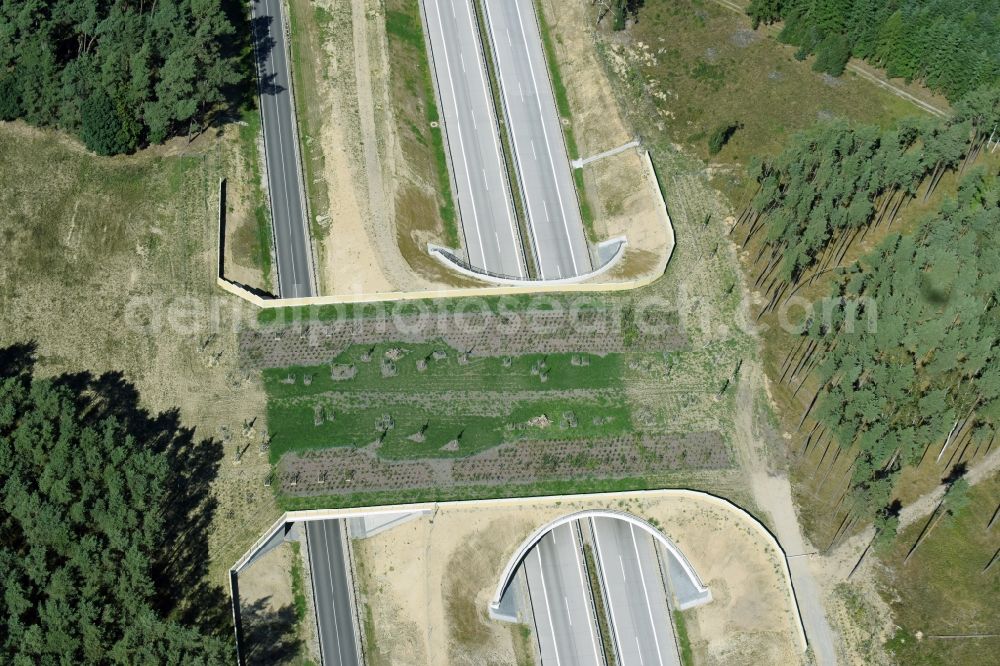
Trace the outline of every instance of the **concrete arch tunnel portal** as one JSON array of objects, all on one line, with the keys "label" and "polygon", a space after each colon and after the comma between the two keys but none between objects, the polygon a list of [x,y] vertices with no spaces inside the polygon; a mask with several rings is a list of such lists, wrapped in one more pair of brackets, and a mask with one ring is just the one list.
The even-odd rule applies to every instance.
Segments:
[{"label": "concrete arch tunnel portal", "polygon": [[[597,509],[572,512],[542,525],[524,539],[506,562],[490,602],[490,615],[496,619],[533,624],[542,663],[604,664],[606,654],[614,653],[617,664],[679,664],[679,654],[672,623],[672,610],[682,610],[710,602],[713,597],[683,553],[669,538],[648,521],[624,511]],[[608,627],[609,638],[602,638],[601,626]]]}]

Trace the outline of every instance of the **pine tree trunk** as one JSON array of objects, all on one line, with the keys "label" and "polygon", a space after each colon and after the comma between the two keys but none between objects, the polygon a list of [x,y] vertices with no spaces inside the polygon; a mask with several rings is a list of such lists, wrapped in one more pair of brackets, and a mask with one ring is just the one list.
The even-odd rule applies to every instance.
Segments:
[{"label": "pine tree trunk", "polygon": [[908,201],[910,195],[904,191],[901,195],[896,204],[889,218],[887,228],[891,228],[892,225],[900,209],[904,203]]},{"label": "pine tree trunk", "polygon": [[833,438],[831,437],[826,446],[818,464],[817,465],[814,471],[814,473],[818,471],[822,465],[826,457],[831,445],[833,444]]},{"label": "pine tree trunk", "polygon": [[808,361],[815,349],[819,343],[811,338],[809,344],[804,354],[803,354],[791,375],[789,376],[789,380],[794,379],[798,374],[802,368]]},{"label": "pine tree trunk", "polygon": [[824,385],[817,390],[809,404],[801,417],[797,427],[796,432],[798,432],[801,428],[804,422],[810,413],[817,401]]},{"label": "pine tree trunk", "polygon": [[994,523],[996,522],[998,515],[1000,515],[1000,505],[999,503],[986,527],[986,531],[987,530],[991,529]]},{"label": "pine tree trunk", "polygon": [[833,547],[837,540],[841,532],[844,528],[851,516],[850,510],[845,515],[843,519],[835,532],[833,537],[824,552],[825,553],[829,552]]},{"label": "pine tree trunk", "polygon": [[831,473],[835,468],[841,452],[843,450],[842,447],[838,446],[835,455],[819,485],[814,492],[818,495],[822,488],[825,484],[829,477]]},{"label": "pine tree trunk", "polygon": [[956,421],[944,444],[935,461],[935,464],[939,462],[945,451],[948,447],[953,436],[959,424],[959,421]]},{"label": "pine tree trunk", "polygon": [[849,241],[845,243],[834,264],[833,268],[839,268],[843,259],[846,255],[850,248],[861,231],[861,227],[857,227],[853,232]]},{"label": "pine tree trunk", "polygon": [[746,246],[759,229],[766,225],[766,216],[761,212],[755,211],[748,232],[741,245]]}]

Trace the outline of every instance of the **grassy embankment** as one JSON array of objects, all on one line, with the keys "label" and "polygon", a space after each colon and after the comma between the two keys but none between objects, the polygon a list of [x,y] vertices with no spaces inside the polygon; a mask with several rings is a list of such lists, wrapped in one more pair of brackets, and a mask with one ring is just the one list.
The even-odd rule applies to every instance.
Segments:
[{"label": "grassy embankment", "polygon": [[[36,341],[40,367],[47,375],[65,372],[122,373],[126,382],[134,382],[148,410],[177,410],[185,426],[192,428],[192,447],[209,437],[223,438],[226,454],[212,488],[218,502],[208,534],[210,576],[217,581],[275,516],[273,494],[257,480],[266,474],[267,460],[245,455],[235,476],[231,462],[243,423],[263,412],[264,398],[257,382],[246,382],[236,364],[236,343],[230,308],[241,306],[216,288],[217,198],[219,177],[230,179],[230,203],[236,204],[234,192],[242,183],[251,182],[246,151],[256,131],[248,125],[249,141],[242,141],[235,126],[203,135],[189,145],[182,139],[129,156],[97,158],[58,132],[34,130],[20,123],[0,123],[0,183],[0,206],[0,241],[7,257],[0,265],[0,345]],[[223,325],[214,330],[204,313],[214,304],[219,304]]]},{"label": "grassy embankment", "polygon": [[[404,0],[387,0],[385,7],[385,27],[388,39],[391,84],[390,89],[402,154],[419,182],[400,189],[396,204],[397,225],[402,229],[422,229],[443,233],[442,242],[451,247],[459,247],[458,219],[451,188],[451,183],[440,120],[418,3]],[[412,252],[403,247],[404,255],[413,262]],[[425,248],[415,248],[422,254],[426,254]]]},{"label": "grassy embankment", "polygon": [[687,628],[686,620],[682,611],[674,610],[673,613],[674,627],[679,649],[680,659],[682,666],[693,666],[695,662],[692,648]]},{"label": "grassy embankment", "polygon": [[[299,638],[302,640],[306,625],[309,620],[304,574],[300,543],[293,540],[290,544],[292,552],[292,561],[290,573],[293,604],[296,620],[296,628]],[[300,648],[300,666],[315,666],[314,662],[310,659],[302,657],[301,652],[305,652],[303,644]]]},{"label": "grassy embankment", "polygon": [[243,114],[243,124],[239,129],[239,148],[244,162],[247,166],[243,186],[252,210],[252,219],[241,220],[227,217],[227,225],[232,225],[236,228],[232,238],[231,254],[235,261],[255,267],[260,271],[260,287],[265,291],[272,292],[272,230],[264,192],[262,188],[262,177],[258,147],[258,140],[261,130],[261,121],[259,111],[255,109]]},{"label": "grassy embankment", "polygon": [[[922,114],[915,106],[850,73],[834,81],[813,72],[808,62],[795,61],[792,49],[778,42],[768,30],[752,31],[749,19],[714,3],[695,0],[678,0],[674,2],[650,2],[640,11],[639,21],[629,28],[629,41],[611,40],[609,18],[604,23],[598,46],[614,79],[622,82],[627,97],[626,114],[643,138],[654,147],[654,159],[671,143],[678,144],[700,159],[713,162],[712,181],[736,207],[743,205],[748,185],[743,170],[755,156],[779,152],[790,134],[827,118],[840,117],[888,126],[903,116]],[[732,120],[742,124],[718,156],[708,156],[707,136],[715,127]]]},{"label": "grassy embankment", "polygon": [[324,119],[322,99],[325,71],[328,61],[323,45],[333,18],[327,10],[306,0],[289,0],[287,15],[290,33],[289,46],[291,65],[292,88],[295,98],[294,102],[306,195],[312,217],[309,221],[312,238],[323,238],[326,234],[315,218],[327,214],[330,207],[329,196],[325,179],[323,175],[325,159],[320,140]]}]

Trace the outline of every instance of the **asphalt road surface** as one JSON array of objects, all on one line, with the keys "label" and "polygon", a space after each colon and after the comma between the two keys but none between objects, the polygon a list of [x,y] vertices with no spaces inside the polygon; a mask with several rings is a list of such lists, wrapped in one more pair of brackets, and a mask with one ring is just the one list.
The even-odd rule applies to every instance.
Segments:
[{"label": "asphalt road surface", "polygon": [[561,127],[550,83],[539,30],[532,0],[485,0],[486,16],[516,163],[518,169],[541,277],[546,280],[573,277],[593,270],[572,176],[561,133]]},{"label": "asphalt road surface", "polygon": [[609,621],[616,646],[620,666],[681,666],[673,634],[666,594],[658,566],[653,538],[649,534],[626,521],[610,518],[593,518],[591,522],[596,554],[599,562]]},{"label": "asphalt road surface", "polygon": [[312,296],[315,292],[312,269],[312,258],[301,169],[297,154],[297,132],[289,85],[289,70],[286,53],[281,0],[254,0],[252,23],[259,80],[258,85],[263,127],[268,186],[277,264],[279,295],[284,298]]},{"label": "asphalt road surface", "polygon": [[442,116],[455,180],[460,215],[470,262],[475,267],[510,277],[526,277],[526,270],[501,149],[496,118],[475,16],[470,0],[422,0],[431,49],[431,58],[442,106]]},{"label": "asphalt road surface", "polygon": [[360,666],[350,602],[349,582],[341,532],[341,520],[323,520],[305,522],[313,591],[314,606],[316,610],[321,658],[322,663],[327,666]]},{"label": "asphalt road surface", "polygon": [[543,666],[604,666],[604,661],[599,642],[599,632],[593,616],[590,588],[575,521],[559,527],[546,534],[527,555],[523,564],[528,586]]}]

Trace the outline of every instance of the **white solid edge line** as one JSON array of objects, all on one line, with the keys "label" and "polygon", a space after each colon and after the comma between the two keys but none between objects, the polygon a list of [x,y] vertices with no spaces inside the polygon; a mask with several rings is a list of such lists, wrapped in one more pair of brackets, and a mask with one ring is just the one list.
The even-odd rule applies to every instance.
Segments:
[{"label": "white solid edge line", "polygon": [[343,658],[342,648],[340,640],[339,623],[337,616],[336,607],[334,599],[335,595],[334,584],[334,578],[332,572],[332,565],[330,555],[328,523],[324,522],[322,529],[324,536],[324,545],[327,549],[326,559],[329,577],[331,592],[331,605],[334,622],[334,630],[336,638],[338,655],[340,663],[344,663]]},{"label": "white solid edge line", "polygon": [[553,620],[552,621],[551,606],[547,591],[540,552],[540,548],[536,548],[536,556],[538,560],[539,574],[542,585],[543,596],[545,600],[546,612],[548,618],[550,630],[552,637],[554,654],[555,652],[557,666],[561,665]]},{"label": "white solid edge line", "polygon": [[[293,235],[292,231],[290,207],[287,182],[287,171],[282,138],[282,117],[278,108],[277,94],[271,96],[273,104],[276,123],[278,126],[275,131],[278,141],[278,155],[281,168],[282,191],[284,195],[284,205],[286,216],[286,223],[290,242]],[[293,286],[299,283],[296,280],[298,276],[297,265],[295,261],[295,253],[291,247],[287,247],[291,263]],[[272,51],[269,58],[271,67],[271,74],[277,77],[276,59]],[[265,1],[265,9],[271,14],[270,3]],[[270,25],[266,29],[266,36],[271,37]],[[279,27],[282,25],[279,14]]]},{"label": "white solid edge line", "polygon": [[473,220],[477,233],[482,261],[482,265],[485,269],[487,263],[479,225],[478,214],[474,196],[472,192],[472,183],[466,154],[464,148],[464,143],[462,129],[459,117],[459,111],[447,48],[447,40],[443,37],[445,33],[438,1],[433,2],[437,16],[440,31],[442,48],[444,55],[445,65],[451,90],[452,105],[455,109],[455,121],[458,131],[459,152],[461,153],[472,206]]},{"label": "white solid edge line", "polygon": [[541,105],[537,82],[531,58],[528,52],[527,41],[524,30],[522,17],[518,0],[513,0],[525,45],[525,51],[533,85],[535,90],[536,104],[538,106],[543,134],[555,184],[560,207],[567,244],[569,247],[575,275],[579,273],[567,220],[560,186],[555,173],[555,162],[552,156],[547,129],[545,128],[544,115]]},{"label": "white solid edge line", "polygon": [[[511,242],[516,260],[519,277],[525,277],[525,271],[521,259],[522,255],[518,247],[518,236],[512,214],[513,204],[511,196],[503,186],[501,181],[501,189],[504,189],[504,195],[506,211],[511,232]],[[488,101],[492,101],[484,76],[485,64],[483,60],[481,50],[477,48],[476,55],[480,78],[484,94]],[[497,126],[496,131],[490,131],[493,142],[496,157],[500,165],[504,164],[504,159],[500,149],[497,135],[499,130]],[[479,34],[473,22],[471,4],[467,1],[465,4],[469,20],[469,25],[473,35]],[[502,254],[500,258],[502,264]],[[499,118],[496,123],[499,124]]]},{"label": "white solid edge line", "polygon": [[635,527],[629,522],[629,528],[636,559],[636,563],[647,606],[647,611],[650,622],[656,648],[658,663],[662,666],[663,662],[661,650],[652,611],[651,603],[645,579],[644,570],[640,557],[635,536]]}]

